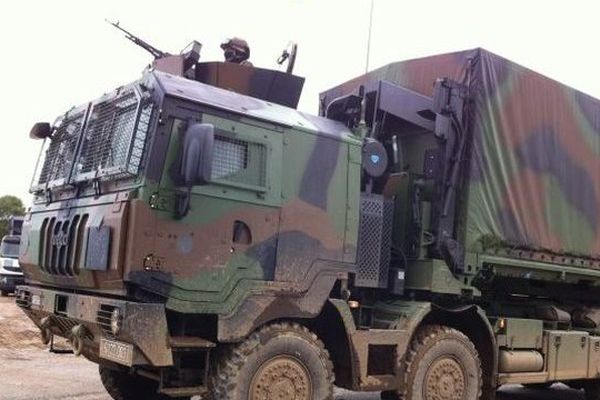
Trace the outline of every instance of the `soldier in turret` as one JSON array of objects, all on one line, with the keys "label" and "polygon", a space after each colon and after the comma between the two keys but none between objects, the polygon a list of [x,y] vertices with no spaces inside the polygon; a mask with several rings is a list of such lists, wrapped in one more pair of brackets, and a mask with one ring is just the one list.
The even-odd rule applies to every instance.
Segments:
[{"label": "soldier in turret", "polygon": [[250,54],[250,49],[247,42],[243,39],[235,37],[230,39],[226,42],[222,43],[220,47],[224,52],[225,61],[228,62],[235,63],[243,65],[252,66],[252,63],[248,61]]}]

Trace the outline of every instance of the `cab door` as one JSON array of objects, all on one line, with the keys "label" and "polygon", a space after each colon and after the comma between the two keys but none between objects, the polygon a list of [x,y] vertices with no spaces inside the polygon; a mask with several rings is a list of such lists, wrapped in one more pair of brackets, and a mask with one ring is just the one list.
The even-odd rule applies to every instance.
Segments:
[{"label": "cab door", "polygon": [[[157,211],[157,226],[156,255],[161,258],[161,264],[170,287],[169,296],[183,300],[208,302],[217,307],[224,304],[232,293],[257,281],[273,280],[276,261],[281,199],[282,131],[277,126],[238,117],[234,119],[205,112],[185,112],[181,110],[167,117],[170,134],[169,144],[159,187],[160,197],[172,199],[170,205]],[[214,126],[215,137],[211,183],[192,187],[189,212],[183,216],[178,216],[174,213],[176,198],[183,188],[178,188],[173,180],[173,169],[177,160],[181,140],[189,124],[196,122],[208,123]]]}]

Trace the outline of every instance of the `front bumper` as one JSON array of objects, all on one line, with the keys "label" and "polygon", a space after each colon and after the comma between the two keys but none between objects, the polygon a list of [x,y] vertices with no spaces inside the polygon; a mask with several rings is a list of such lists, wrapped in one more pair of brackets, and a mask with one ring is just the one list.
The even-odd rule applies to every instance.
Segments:
[{"label": "front bumper", "polygon": [[[30,286],[18,286],[17,291],[17,304],[40,329],[49,329],[52,334],[70,339],[74,332],[86,332],[81,336],[83,343],[83,355],[94,362],[102,362],[100,355],[100,343],[103,338],[133,345],[133,354],[131,365],[147,365],[157,367],[173,366],[172,350],[169,346],[169,336],[164,305],[155,303],[142,303],[90,295],[84,295]],[[116,336],[111,328],[111,316],[115,308],[119,308],[119,328]],[[109,361],[121,362],[117,360],[104,357]]]},{"label": "front bumper", "polygon": [[11,275],[0,274],[0,290],[8,292],[14,292],[17,286],[23,284],[24,280],[23,275],[15,275],[11,274]]}]

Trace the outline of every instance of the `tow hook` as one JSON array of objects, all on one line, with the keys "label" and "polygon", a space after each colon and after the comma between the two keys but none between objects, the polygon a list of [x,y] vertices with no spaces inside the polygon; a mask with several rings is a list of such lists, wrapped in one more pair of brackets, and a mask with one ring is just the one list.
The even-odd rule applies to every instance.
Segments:
[{"label": "tow hook", "polygon": [[81,324],[75,326],[71,329],[71,333],[70,340],[73,350],[74,355],[80,356],[83,350],[84,344],[84,339],[87,335],[87,329]]},{"label": "tow hook", "polygon": [[52,320],[50,316],[49,316],[42,319],[41,318],[40,325],[40,330],[41,340],[44,345],[48,345],[51,341],[53,336],[53,334],[51,330]]}]

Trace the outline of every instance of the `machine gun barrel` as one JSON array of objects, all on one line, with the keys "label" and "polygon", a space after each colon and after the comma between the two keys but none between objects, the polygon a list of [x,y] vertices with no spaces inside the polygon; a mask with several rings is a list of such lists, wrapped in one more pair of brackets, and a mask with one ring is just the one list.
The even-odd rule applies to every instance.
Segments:
[{"label": "machine gun barrel", "polygon": [[156,48],[140,38],[134,35],[119,25],[119,21],[115,23],[106,19],[106,22],[125,33],[127,39],[131,40],[132,42],[141,47],[153,55],[155,59],[163,58],[170,55],[170,54],[162,51]]}]

